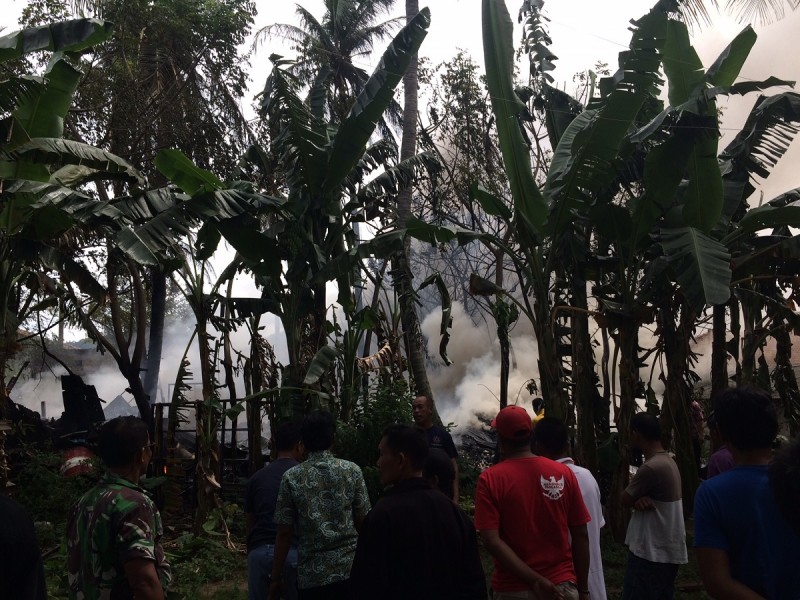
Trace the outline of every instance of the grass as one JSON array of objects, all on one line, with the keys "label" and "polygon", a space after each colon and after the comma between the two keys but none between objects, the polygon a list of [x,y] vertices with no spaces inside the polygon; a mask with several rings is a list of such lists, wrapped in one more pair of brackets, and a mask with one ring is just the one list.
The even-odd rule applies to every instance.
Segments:
[{"label": "grass", "polygon": [[[172,565],[174,578],[170,590],[169,600],[193,599],[206,600],[247,600],[247,562],[243,547],[233,552],[213,537],[195,537],[188,534],[173,535],[165,541],[165,549]],[[610,600],[620,598],[628,551],[625,546],[614,541],[606,528],[601,535],[601,547],[606,584]],[[676,585],[675,600],[706,600],[710,598],[702,589],[694,554],[690,549],[688,564],[680,567]],[[66,579],[64,571],[66,559],[62,549],[51,554],[45,561],[49,598],[54,599],[66,598]],[[39,525],[40,535],[51,544],[56,541],[57,535],[49,524],[43,527]],[[482,560],[488,583],[493,568],[490,556],[482,549]],[[691,548],[692,537],[690,520],[687,524],[688,544]]]}]

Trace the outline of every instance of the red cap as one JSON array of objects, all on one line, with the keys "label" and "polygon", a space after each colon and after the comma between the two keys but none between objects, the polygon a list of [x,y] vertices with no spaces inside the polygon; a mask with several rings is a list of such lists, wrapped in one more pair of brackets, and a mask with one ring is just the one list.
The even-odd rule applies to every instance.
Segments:
[{"label": "red cap", "polygon": [[507,439],[515,439],[527,437],[532,433],[532,423],[531,418],[526,410],[520,406],[507,406],[500,411],[491,423],[491,427],[497,431],[500,437]]}]

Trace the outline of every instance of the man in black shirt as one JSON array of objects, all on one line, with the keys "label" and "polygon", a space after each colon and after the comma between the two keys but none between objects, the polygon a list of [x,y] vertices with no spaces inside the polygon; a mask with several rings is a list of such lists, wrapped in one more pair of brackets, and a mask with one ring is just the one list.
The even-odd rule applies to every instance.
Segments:
[{"label": "man in black shirt", "polygon": [[390,600],[485,600],[487,596],[486,583],[478,551],[477,538],[473,524],[463,511],[442,492],[433,489],[421,474],[428,450],[424,433],[418,428],[406,425],[392,425],[385,430],[379,446],[380,455],[377,462],[381,484],[393,486],[368,514],[362,525],[351,573],[351,599],[356,600],[375,599]]},{"label": "man in black shirt", "polygon": [[[277,531],[277,526],[273,521],[275,507],[282,476],[286,471],[299,463],[303,453],[299,424],[288,422],[278,426],[275,436],[277,454],[276,458],[252,476],[247,483],[245,505],[247,525],[248,573],[249,600],[266,600],[270,584]],[[289,553],[284,570],[283,597],[287,600],[297,600],[297,556],[294,544]]]},{"label": "man in black shirt", "polygon": [[445,428],[434,424],[433,419],[434,409],[433,400],[425,396],[417,396],[412,402],[412,415],[415,423],[425,431],[429,447],[441,449],[447,454],[451,461],[455,472],[453,489],[454,495],[454,499],[458,502],[459,496],[459,474],[457,460],[458,454],[451,435]]},{"label": "man in black shirt", "polygon": [[41,551],[38,544],[33,522],[21,506],[0,492],[0,598],[19,600],[46,600],[47,596]]}]

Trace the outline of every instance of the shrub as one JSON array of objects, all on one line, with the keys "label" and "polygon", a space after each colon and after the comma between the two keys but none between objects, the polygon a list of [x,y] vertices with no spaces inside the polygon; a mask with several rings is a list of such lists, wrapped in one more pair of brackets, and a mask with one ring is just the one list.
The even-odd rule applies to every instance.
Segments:
[{"label": "shrub", "polygon": [[334,450],[337,456],[353,462],[361,467],[372,503],[376,502],[383,489],[380,484],[376,464],[378,453],[377,449],[384,429],[389,425],[396,423],[411,423],[411,395],[407,385],[403,380],[379,385],[354,411],[352,418],[348,423],[340,422],[337,426],[337,433]]}]

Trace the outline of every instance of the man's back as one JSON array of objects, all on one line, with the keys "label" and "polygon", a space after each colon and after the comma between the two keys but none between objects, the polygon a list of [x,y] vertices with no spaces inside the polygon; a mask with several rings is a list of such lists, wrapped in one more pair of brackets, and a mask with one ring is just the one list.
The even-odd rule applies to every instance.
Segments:
[{"label": "man's back", "polygon": [[[479,478],[476,494],[475,525],[478,530],[497,530],[501,539],[530,567],[555,584],[576,580],[569,538],[569,528],[586,524],[590,520],[575,476],[568,467],[542,457],[509,458],[483,472]],[[500,565],[496,565],[491,584],[496,591],[519,591],[527,588]]]},{"label": "man's back", "polygon": [[769,483],[767,466],[739,466],[703,483],[695,496],[695,547],[721,549],[727,552],[732,576],[769,600],[800,599],[800,537],[791,528],[778,509]]},{"label": "man's back", "polygon": [[248,551],[265,544],[274,544],[277,532],[277,526],[274,521],[275,506],[282,477],[287,470],[299,464],[296,460],[289,458],[281,458],[273,461],[266,465],[251,477],[247,484],[245,503],[245,511],[252,514],[255,518],[254,526],[247,539],[247,545]]},{"label": "man's back", "polygon": [[67,527],[68,580],[70,598],[89,600],[134,597],[122,565],[129,560],[141,558],[154,561],[162,587],[166,588],[171,578],[171,572],[160,543],[163,532],[159,513],[152,502],[137,485],[115,475],[109,473],[73,507]]},{"label": "man's back", "polygon": [[355,550],[358,535],[355,526],[355,519],[365,516],[370,507],[366,488],[360,468],[351,462],[335,458],[329,451],[311,453],[306,461],[284,473],[275,513],[275,522],[280,525],[292,525],[298,542],[298,582],[300,589],[322,586],[347,579]]},{"label": "man's back", "polygon": [[584,502],[591,518],[587,526],[590,553],[589,586],[590,595],[593,600],[605,600],[607,596],[604,579],[600,542],[600,530],[605,524],[602,509],[600,490],[597,482],[591,472],[587,469],[574,464],[571,458],[565,458],[558,461],[568,466],[574,473],[578,482]]},{"label": "man's back", "polygon": [[351,576],[351,597],[355,599],[378,598],[385,600],[404,600],[412,598],[419,600],[481,600],[486,598],[486,583],[478,551],[476,534],[472,523],[460,508],[439,491],[431,489],[426,480],[416,477],[398,482],[367,516],[362,526]]},{"label": "man's back", "polygon": [[0,558],[0,597],[18,600],[45,600],[47,596],[41,552],[37,540],[33,522],[23,507],[0,492]]}]

